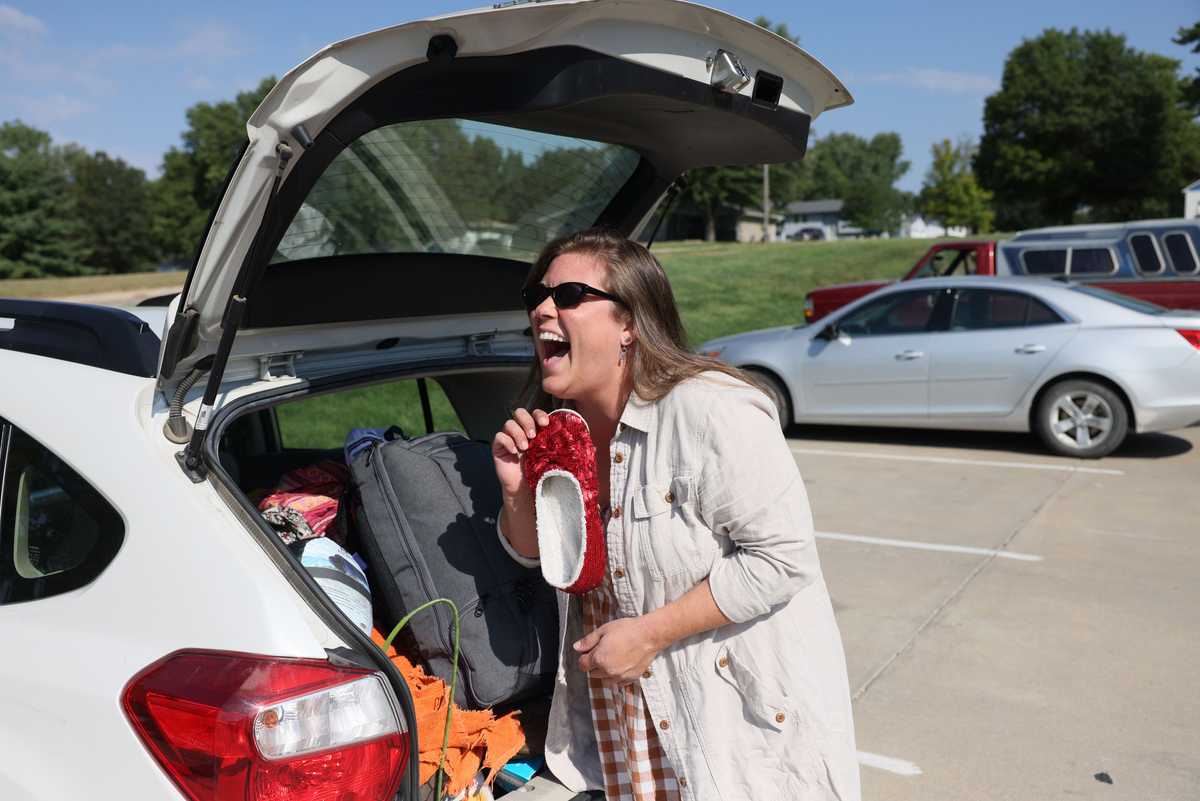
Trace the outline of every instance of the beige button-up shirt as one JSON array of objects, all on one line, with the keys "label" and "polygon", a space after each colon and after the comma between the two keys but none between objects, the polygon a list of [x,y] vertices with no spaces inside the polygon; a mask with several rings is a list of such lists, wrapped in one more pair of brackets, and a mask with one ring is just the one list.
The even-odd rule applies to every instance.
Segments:
[{"label": "beige button-up shirt", "polygon": [[[610,446],[610,517],[607,529],[608,567],[621,617],[635,617],[674,601],[707,577],[717,606],[733,623],[680,641],[659,654],[640,681],[644,696],[680,784],[683,801],[784,798],[859,801],[860,789],[844,653],[817,555],[810,509],[800,473],[781,433],[774,406],[759,390],[713,371],[683,382],[656,403],[631,396]],[[578,599],[560,592],[559,668],[555,683],[546,748],[547,765],[568,788],[578,791],[603,787],[585,677],[571,644],[581,636]],[[532,563],[516,554],[501,535],[506,550],[524,564]]]}]

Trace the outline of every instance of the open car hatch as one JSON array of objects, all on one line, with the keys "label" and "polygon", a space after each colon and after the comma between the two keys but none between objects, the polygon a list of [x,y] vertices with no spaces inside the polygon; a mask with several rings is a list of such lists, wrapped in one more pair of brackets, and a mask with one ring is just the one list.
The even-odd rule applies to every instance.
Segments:
[{"label": "open car hatch", "polygon": [[453,337],[524,326],[519,289],[541,246],[561,235],[599,224],[636,236],[675,179],[700,166],[778,163],[803,158],[811,122],[823,111],[852,103],[849,93],[826,68],[794,44],[758,26],[719,11],[677,0],[558,0],[508,5],[408,23],[330,45],[284,76],[248,122],[248,144],[232,173],[163,343],[159,387],[168,392],[195,369],[208,372],[204,422],[228,361],[349,347],[388,335]]}]

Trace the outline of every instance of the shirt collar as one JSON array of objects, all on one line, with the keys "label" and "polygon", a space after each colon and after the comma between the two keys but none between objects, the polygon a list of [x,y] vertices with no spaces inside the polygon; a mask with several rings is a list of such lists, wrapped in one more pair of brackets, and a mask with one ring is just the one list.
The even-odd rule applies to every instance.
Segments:
[{"label": "shirt collar", "polygon": [[628,399],[619,422],[624,426],[648,433],[654,426],[657,408],[655,402],[642,399],[636,392],[632,392]]}]

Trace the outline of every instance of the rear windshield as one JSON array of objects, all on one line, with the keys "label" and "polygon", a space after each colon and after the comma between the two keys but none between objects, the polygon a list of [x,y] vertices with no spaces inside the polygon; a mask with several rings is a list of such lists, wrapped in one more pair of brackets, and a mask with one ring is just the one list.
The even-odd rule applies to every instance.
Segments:
[{"label": "rear windshield", "polygon": [[1153,303],[1115,292],[1085,285],[1073,285],[1069,288],[1075,291],[1114,303],[1125,308],[1142,313],[1156,315],[1166,313],[1166,308]]},{"label": "rear windshield", "polygon": [[636,169],[641,156],[624,147],[472,121],[451,119],[408,122],[379,128],[359,138],[338,155],[313,187],[281,241],[271,262],[355,254],[420,252],[470,254],[532,261],[547,242],[561,235],[591,226]]}]

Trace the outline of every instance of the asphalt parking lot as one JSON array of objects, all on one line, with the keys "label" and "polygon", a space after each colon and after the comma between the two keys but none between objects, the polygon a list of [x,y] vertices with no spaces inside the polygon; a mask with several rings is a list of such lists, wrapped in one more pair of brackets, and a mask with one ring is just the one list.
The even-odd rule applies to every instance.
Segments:
[{"label": "asphalt parking lot", "polygon": [[1066,459],[1046,454],[1031,436],[804,427],[789,431],[790,444],[806,481],[819,535],[819,551],[846,647],[865,797],[871,801],[1001,799],[1200,799],[1200,427],[1133,438],[1113,455],[1097,462]]}]

